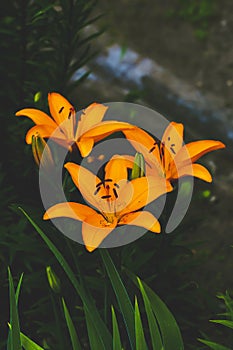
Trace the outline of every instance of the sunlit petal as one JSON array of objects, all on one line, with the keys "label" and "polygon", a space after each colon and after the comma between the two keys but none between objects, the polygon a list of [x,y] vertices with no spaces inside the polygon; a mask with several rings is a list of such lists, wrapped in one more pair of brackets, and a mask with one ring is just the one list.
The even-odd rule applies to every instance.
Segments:
[{"label": "sunlit petal", "polygon": [[57,124],[58,125],[62,124],[65,120],[69,120],[69,127],[71,130],[73,135],[74,117],[75,113],[74,111],[74,107],[70,104],[68,100],[58,93],[53,92],[48,94],[48,102],[51,115]]},{"label": "sunlit petal", "polygon": [[130,124],[125,122],[113,121],[106,121],[99,123],[92,128],[85,132],[82,136],[83,137],[91,137],[96,138],[100,136],[103,138],[110,135],[111,134],[118,131],[122,131],[125,129],[132,129],[134,126]]},{"label": "sunlit petal", "polygon": [[85,109],[82,113],[78,122],[78,126],[76,136],[76,140],[95,125],[101,122],[108,108],[108,107],[102,104],[97,103],[93,103]]},{"label": "sunlit petal", "polygon": [[66,217],[74,219],[80,221],[82,221],[86,219],[86,217],[97,214],[96,213],[96,211],[89,207],[85,205],[73,202],[67,202],[63,203],[60,203],[53,206],[48,209],[44,215],[43,219],[46,220],[55,218],[60,217]]},{"label": "sunlit petal", "polygon": [[134,157],[132,157],[132,160],[123,156],[118,155],[114,155],[116,156],[112,157],[105,167],[105,179],[114,179],[114,182],[117,183],[122,180],[127,180],[128,174],[127,168],[132,169],[134,160]]},{"label": "sunlit petal", "polygon": [[158,142],[144,130],[138,127],[134,127],[134,128],[123,130],[122,131],[125,136],[135,149],[137,152],[142,153],[146,161],[150,164],[151,162],[155,162],[155,157],[158,161],[160,159],[159,155],[159,151]]},{"label": "sunlit petal", "polygon": [[[169,182],[165,178],[152,176],[144,177],[135,179],[129,182],[123,187],[119,190],[119,201],[127,203],[121,210],[121,214],[129,213],[137,210],[145,206],[159,197],[164,194],[173,190],[173,188]],[[130,199],[128,198],[130,193]],[[124,202],[124,197],[126,199]]]},{"label": "sunlit petal", "polygon": [[116,226],[117,225],[117,221],[116,220],[112,223],[108,223],[103,217],[101,214],[97,214],[93,215],[92,215],[86,218],[82,226],[82,234],[83,240],[87,250],[91,252],[97,248],[102,242],[113,230]]},{"label": "sunlit petal", "polygon": [[177,163],[181,165],[182,164],[186,162],[188,156],[190,160],[190,161],[194,162],[207,153],[218,149],[225,148],[225,146],[222,142],[213,140],[199,140],[201,141],[197,141],[186,144],[180,151],[177,155],[176,160]]},{"label": "sunlit petal", "polygon": [[94,145],[94,139],[92,138],[83,138],[83,137],[78,140],[80,141],[76,141],[77,146],[79,149],[81,156],[84,157],[88,156],[92,150],[92,149]]},{"label": "sunlit petal", "polygon": [[203,166],[199,164],[194,164],[186,166],[179,168],[178,172],[174,173],[173,178],[175,179],[179,177],[179,178],[185,176],[191,176],[196,177],[203,180],[207,182],[212,182],[212,177],[208,170]]},{"label": "sunlit petal", "polygon": [[138,226],[143,227],[150,231],[157,233],[160,233],[161,231],[160,223],[158,221],[150,212],[144,211],[138,211],[140,212],[135,212],[124,215],[119,222],[120,225],[126,224]]},{"label": "sunlit petal", "polygon": [[31,108],[26,108],[16,112],[15,116],[24,116],[29,118],[37,125],[46,125],[55,128],[57,127],[56,123],[53,121],[51,117],[50,117],[45,113],[39,110]]},{"label": "sunlit petal", "polygon": [[95,175],[91,172],[85,168],[79,165],[74,163],[69,162],[64,165],[64,166],[68,171],[70,174],[75,185],[79,190],[84,198],[86,200],[92,205],[98,208],[100,200],[98,196],[95,195],[96,191],[96,185],[102,181]]},{"label": "sunlit petal", "polygon": [[[36,135],[40,135],[41,138],[48,138],[52,135],[57,126],[56,125],[54,130],[54,128],[53,126],[47,125],[35,125],[35,126],[28,130],[27,134],[26,135],[26,142],[27,144],[31,144],[32,140],[32,136]],[[62,138],[64,139],[64,134],[63,136],[60,132]]]},{"label": "sunlit petal", "polygon": [[163,135],[161,144],[160,149],[160,151],[162,159],[163,166],[166,172],[167,171],[168,171],[170,163],[171,163],[174,158],[183,146],[183,131],[184,129],[183,124],[179,123],[171,122],[166,129]]}]

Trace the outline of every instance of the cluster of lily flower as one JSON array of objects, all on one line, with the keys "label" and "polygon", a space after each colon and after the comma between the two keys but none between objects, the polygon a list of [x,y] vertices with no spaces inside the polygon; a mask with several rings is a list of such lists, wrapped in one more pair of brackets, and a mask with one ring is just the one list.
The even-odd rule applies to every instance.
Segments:
[{"label": "cluster of lily flower", "polygon": [[36,125],[29,130],[26,135],[26,142],[32,145],[32,149],[35,160],[39,164],[42,158],[42,154],[46,143],[45,139],[50,139],[72,152],[74,144],[78,148],[83,158],[89,156],[95,143],[104,139],[115,132],[121,131],[137,152],[135,157],[128,155],[114,155],[106,164],[104,170],[104,178],[101,179],[83,166],[68,161],[65,166],[76,186],[85,200],[90,206],[74,202],[59,203],[49,208],[44,215],[45,220],[60,217],[68,217],[82,222],[82,233],[83,241],[88,251],[92,251],[97,248],[108,235],[119,225],[136,225],[156,233],[161,231],[160,223],[151,212],[143,209],[146,205],[162,195],[173,190],[173,182],[182,176],[193,176],[208,182],[213,181],[208,169],[196,162],[201,156],[211,151],[226,147],[222,142],[211,140],[201,140],[184,145],[183,138],[183,124],[171,122],[164,131],[161,141],[154,138],[141,128],[126,122],[114,121],[102,121],[108,107],[102,104],[94,103],[83,110],[80,118],[77,122],[75,108],[60,94],[54,92],[48,94],[48,103],[52,118],[40,110],[28,108],[17,111],[16,116],[25,116],[31,119]]}]

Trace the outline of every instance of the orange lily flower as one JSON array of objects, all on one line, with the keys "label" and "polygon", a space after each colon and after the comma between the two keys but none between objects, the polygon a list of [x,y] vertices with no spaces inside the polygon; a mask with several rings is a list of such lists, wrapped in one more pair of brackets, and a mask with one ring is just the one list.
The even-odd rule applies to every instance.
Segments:
[{"label": "orange lily flower", "polygon": [[82,157],[86,157],[91,151],[95,143],[115,132],[120,131],[126,128],[133,128],[130,124],[122,122],[112,121],[107,121],[101,122],[108,107],[98,103],[93,103],[84,110],[83,110],[80,118],[76,123],[76,113],[74,108],[63,96],[58,93],[53,92],[48,94],[48,101],[50,112],[52,117],[41,111],[36,109],[30,108],[23,109],[17,112],[15,116],[25,116],[31,119],[36,125],[29,130],[26,135],[26,142],[31,145],[32,141],[32,137],[38,135],[42,138],[51,138],[62,146],[71,150],[72,143],[76,143],[81,153]]},{"label": "orange lily flower", "polygon": [[127,138],[137,151],[142,153],[147,164],[147,174],[149,175],[154,168],[157,168],[160,172],[167,180],[172,181],[184,176],[193,176],[208,182],[212,182],[212,177],[208,170],[202,165],[195,163],[200,157],[209,152],[218,149],[225,148],[225,145],[221,141],[207,140],[202,140],[189,143],[184,146],[183,138],[184,126],[180,123],[171,122],[165,130],[161,142],[155,139],[146,132],[138,127],[130,130],[122,130],[126,138]]},{"label": "orange lily flower", "polygon": [[118,156],[108,162],[105,168],[105,172],[104,181],[85,168],[76,164],[69,162],[64,165],[70,174],[74,183],[81,193],[83,197],[93,208],[83,204],[72,202],[60,203],[53,206],[47,210],[44,216],[44,220],[60,217],[68,217],[77,220],[82,221],[82,237],[87,250],[91,252],[98,247],[105,238],[119,225],[129,224],[143,227],[158,234],[161,230],[160,225],[157,219],[149,211],[140,211],[144,206],[153,201],[163,194],[172,190],[172,186],[164,178],[152,176],[138,178],[128,181],[127,167],[132,167],[132,162],[122,157]]}]

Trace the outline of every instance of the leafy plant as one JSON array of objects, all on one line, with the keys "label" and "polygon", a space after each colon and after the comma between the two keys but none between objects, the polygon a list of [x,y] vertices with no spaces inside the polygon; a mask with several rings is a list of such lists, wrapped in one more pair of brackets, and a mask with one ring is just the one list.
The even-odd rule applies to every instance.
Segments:
[{"label": "leafy plant", "polygon": [[229,346],[222,345],[208,339],[198,339],[200,342],[208,346],[208,348],[215,350],[231,350],[233,346],[233,340],[232,342],[233,336],[233,300],[228,291],[226,294],[218,294],[218,298],[224,301],[226,312],[222,314],[219,315],[225,317],[222,319],[210,320],[210,322],[220,325],[221,325],[231,330],[231,336],[229,339]]},{"label": "leafy plant", "polygon": [[[170,350],[172,345],[174,350],[183,350],[183,343],[177,323],[169,310],[157,295],[143,282],[137,277],[138,287],[144,302],[145,309],[138,303],[138,296],[135,296],[135,306],[133,307],[131,299],[117,270],[107,250],[101,250],[101,256],[104,264],[111,284],[116,296],[117,302],[116,306],[120,311],[120,316],[122,315],[128,335],[131,350],[138,349],[146,349],[152,343],[152,350]],[[46,235],[28,215],[22,208],[21,210],[47,245],[58,261],[73,285],[77,293],[82,299],[90,347],[92,350],[101,349],[124,349],[127,343],[126,339],[120,335],[123,325],[119,326],[115,312],[115,308],[112,305],[112,322],[113,332],[111,336],[107,326],[103,321],[101,316],[88,290],[85,294],[84,287],[77,278],[62,255]],[[63,310],[72,345],[75,350],[81,348],[81,342],[76,332],[74,324],[64,299],[62,299]],[[145,310],[149,326],[149,331],[150,339],[144,334],[145,326],[143,319],[143,310]],[[55,275],[53,273],[53,280]]]}]

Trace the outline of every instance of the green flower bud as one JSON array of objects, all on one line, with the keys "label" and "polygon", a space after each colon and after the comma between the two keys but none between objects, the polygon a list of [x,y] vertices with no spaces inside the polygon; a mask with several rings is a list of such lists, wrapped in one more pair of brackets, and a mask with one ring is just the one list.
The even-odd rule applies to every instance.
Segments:
[{"label": "green flower bud", "polygon": [[60,280],[52,269],[51,266],[47,266],[46,269],[47,277],[50,287],[54,292],[59,294],[61,290],[61,285]]},{"label": "green flower bud", "polygon": [[131,175],[131,180],[141,177],[145,176],[145,161],[143,155],[141,153],[137,152],[135,156],[134,162]]},{"label": "green flower bud", "polygon": [[39,90],[36,94],[35,92],[34,98],[34,102],[37,103],[41,98],[42,94]]},{"label": "green flower bud", "polygon": [[42,165],[46,167],[53,165],[53,160],[51,152],[48,146],[43,138],[38,134],[32,136],[32,150],[33,156],[38,166],[40,166],[41,160],[42,162],[42,154],[43,156],[43,161]]}]

